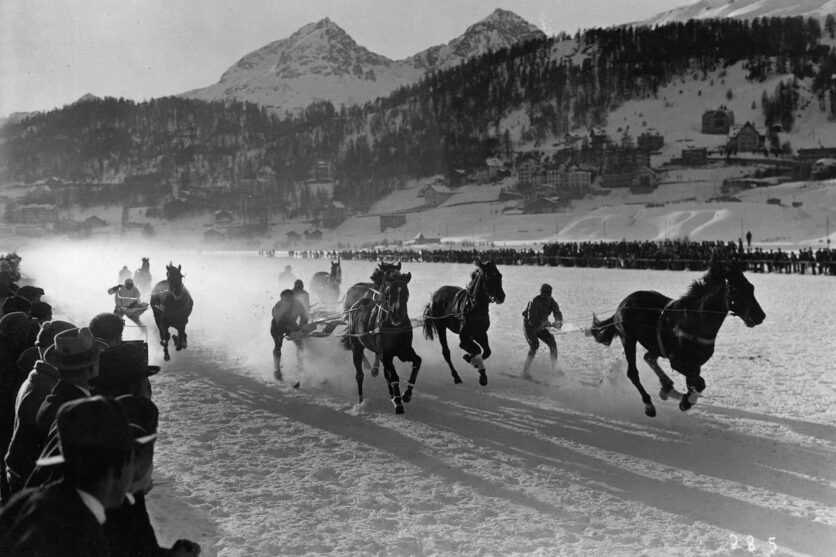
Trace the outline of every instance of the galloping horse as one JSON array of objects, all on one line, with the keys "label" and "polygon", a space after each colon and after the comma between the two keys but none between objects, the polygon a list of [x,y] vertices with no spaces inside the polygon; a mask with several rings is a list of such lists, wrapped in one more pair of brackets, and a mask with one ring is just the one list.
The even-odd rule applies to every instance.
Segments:
[{"label": "galloping horse", "polygon": [[[364,376],[362,366],[364,349],[368,349],[379,355],[383,363],[384,374],[396,414],[401,414],[405,411],[402,402],[409,402],[412,396],[412,392],[422,361],[412,347],[413,333],[407,309],[409,294],[408,284],[411,278],[411,273],[401,274],[396,271],[385,274],[378,299],[362,298],[351,307],[348,319],[348,330],[341,340],[343,347],[352,350],[360,403],[364,402],[362,388]],[[413,363],[407,388],[401,396],[399,387],[399,377],[394,366],[394,357]]]},{"label": "galloping horse", "polygon": [[[150,301],[156,323],[159,330],[161,344],[164,350],[164,361],[170,360],[168,346],[169,338],[173,339],[177,351],[187,348],[187,337],[185,328],[193,308],[193,300],[183,283],[183,276],[180,265],[174,268],[173,264],[166,265],[167,273],[167,280],[158,282],[152,290]],[[169,328],[176,328],[177,334],[169,335]]]},{"label": "galloping horse", "polygon": [[460,341],[459,346],[467,353],[462,357],[478,370],[480,385],[487,386],[487,378],[483,361],[490,356],[491,350],[488,342],[487,331],[490,325],[489,304],[494,301],[500,304],[504,302],[505,294],[502,288],[502,275],[492,261],[475,261],[477,268],[471,275],[471,280],[465,289],[453,286],[443,286],[434,292],[424,311],[424,334],[427,339],[432,340],[436,332],[438,336],[444,358],[450,368],[455,384],[463,383],[452,363],[446,337],[447,329],[459,335]]},{"label": "galloping horse", "polygon": [[[366,298],[376,299],[379,294],[384,278],[387,273],[394,272],[399,273],[401,270],[401,262],[393,263],[380,259],[376,268],[370,277],[371,282],[362,282],[356,283],[347,289],[344,301],[344,311],[346,316],[350,315],[351,308],[355,303],[361,299]],[[363,355],[363,362],[366,367],[371,367],[371,374],[374,378],[379,374],[380,358],[376,353],[374,364],[370,366],[368,360]]]},{"label": "galloping horse", "polygon": [[150,287],[152,278],[150,272],[149,258],[143,256],[142,261],[142,266],[134,272],[134,282],[141,291],[146,291]]},{"label": "galloping horse", "polygon": [[336,302],[339,298],[340,288],[342,277],[341,263],[339,258],[331,261],[331,266],[330,273],[322,272],[317,272],[312,276],[310,287],[312,292],[316,294],[319,300],[323,302],[330,303]]},{"label": "galloping horse", "polygon": [[[680,401],[679,406],[682,411],[690,409],[705,388],[705,382],[700,375],[701,367],[713,356],[715,339],[728,313],[739,316],[749,328],[764,322],[765,314],[754,295],[754,288],[743,275],[743,267],[735,263],[729,264],[712,261],[708,272],[700,279],[693,282],[685,295],[675,300],[654,291],[639,291],[631,293],[620,303],[613,316],[600,322],[593,313],[592,335],[600,344],[609,345],[616,334],[621,339],[628,365],[627,375],[639,392],[645,407],[645,415],[652,417],[657,414],[650,397],[641,384],[636,363],[636,342],[640,343],[647,351],[644,359],[657,375],[661,384],[660,398],[665,401],[670,395]],[[673,382],[657,363],[659,357],[667,358],[672,369],[686,376],[688,393],[684,395],[675,390]]]}]

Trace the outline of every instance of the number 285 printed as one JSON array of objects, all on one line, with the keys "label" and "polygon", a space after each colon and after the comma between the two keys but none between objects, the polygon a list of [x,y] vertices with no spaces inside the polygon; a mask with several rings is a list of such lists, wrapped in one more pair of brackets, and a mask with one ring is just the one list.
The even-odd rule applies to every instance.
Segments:
[{"label": "number 285 printed", "polygon": [[[753,553],[758,550],[754,537],[750,535],[743,538],[738,538],[738,536],[734,534],[730,534],[730,550],[744,549]],[[775,541],[775,537],[770,537],[768,540],[768,548],[769,554],[773,554],[777,551],[778,547]]]}]

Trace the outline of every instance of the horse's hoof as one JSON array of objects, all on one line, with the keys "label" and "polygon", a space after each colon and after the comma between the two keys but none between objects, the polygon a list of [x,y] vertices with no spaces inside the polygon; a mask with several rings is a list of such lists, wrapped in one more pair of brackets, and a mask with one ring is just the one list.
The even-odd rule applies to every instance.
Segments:
[{"label": "horse's hoof", "polygon": [[407,403],[409,403],[411,400],[412,393],[406,392],[402,395],[402,402]]},{"label": "horse's hoof", "polygon": [[404,414],[404,410],[403,406],[397,406],[395,409],[395,413],[398,414]]},{"label": "horse's hoof", "polygon": [[462,384],[463,382],[461,378],[457,376],[453,378],[454,380],[454,384]]},{"label": "horse's hoof", "polygon": [[655,417],[656,415],[656,410],[654,406],[652,405],[646,405],[645,408],[645,412],[646,416],[651,417]]},{"label": "horse's hoof", "polygon": [[659,395],[660,399],[664,401],[668,399],[670,394],[671,388],[662,387],[659,393]]},{"label": "horse's hoof", "polygon": [[170,356],[167,352],[165,355],[164,353],[164,360],[166,361],[170,361]]},{"label": "horse's hoof", "polygon": [[472,357],[469,353],[468,354],[464,354],[462,357],[467,363],[471,363]]},{"label": "horse's hoof", "polygon": [[486,375],[484,371],[480,371],[479,383],[481,386],[485,386],[488,384],[488,380]]},{"label": "horse's hoof", "polygon": [[687,402],[687,398],[683,397],[679,404],[679,407],[681,411],[688,411],[692,406],[692,405],[688,400]]}]

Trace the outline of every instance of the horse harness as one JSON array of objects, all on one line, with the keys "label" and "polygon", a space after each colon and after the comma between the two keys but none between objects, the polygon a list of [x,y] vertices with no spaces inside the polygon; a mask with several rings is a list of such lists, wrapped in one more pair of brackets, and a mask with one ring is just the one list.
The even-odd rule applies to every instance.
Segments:
[{"label": "horse harness", "polygon": [[[715,342],[715,338],[711,338],[701,337],[685,331],[676,323],[671,330],[676,337],[703,346],[713,346]],[[678,300],[673,299],[668,302],[661,311],[656,328],[657,338],[660,354],[663,358],[669,359],[670,355],[666,349],[663,342],[662,335],[666,311]]]}]

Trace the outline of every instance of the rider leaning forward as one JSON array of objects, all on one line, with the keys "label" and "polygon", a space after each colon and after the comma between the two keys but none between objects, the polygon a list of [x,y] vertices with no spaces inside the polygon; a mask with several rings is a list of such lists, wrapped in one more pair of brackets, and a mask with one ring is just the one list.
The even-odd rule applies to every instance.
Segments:
[{"label": "rider leaning forward", "polygon": [[[523,370],[523,376],[530,376],[530,365],[535,356],[541,339],[549,347],[552,372],[558,374],[557,365],[558,354],[555,340],[548,328],[554,327],[558,329],[562,327],[563,318],[562,313],[557,303],[552,297],[552,287],[548,284],[543,284],[540,289],[540,293],[531,300],[522,314],[523,318],[523,326],[525,337],[530,347]],[[549,322],[549,315],[554,315],[554,322]]]}]

